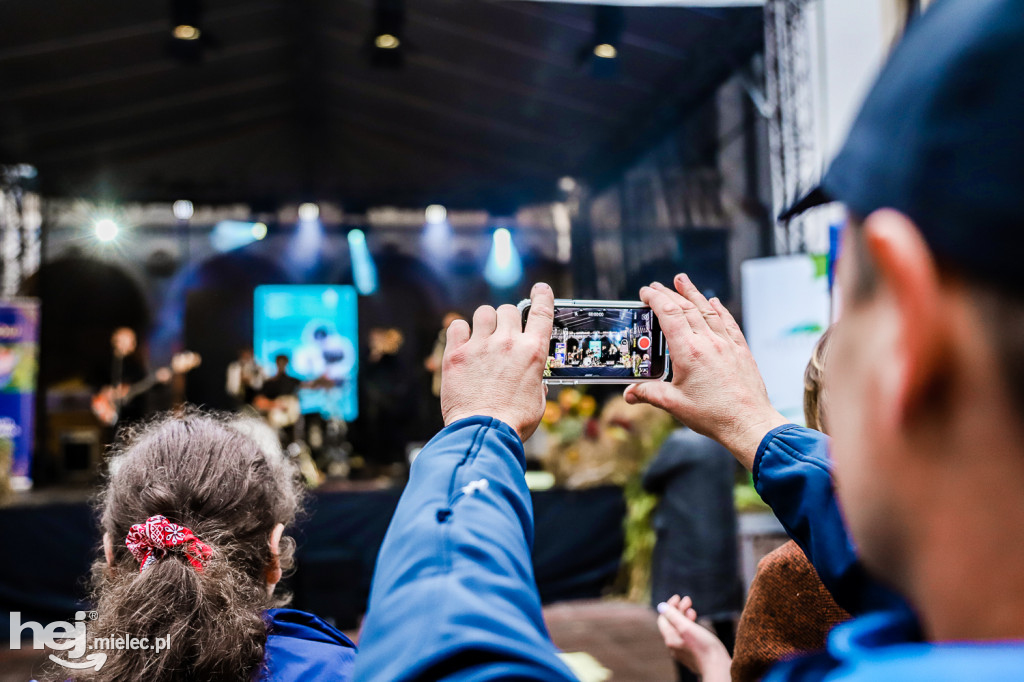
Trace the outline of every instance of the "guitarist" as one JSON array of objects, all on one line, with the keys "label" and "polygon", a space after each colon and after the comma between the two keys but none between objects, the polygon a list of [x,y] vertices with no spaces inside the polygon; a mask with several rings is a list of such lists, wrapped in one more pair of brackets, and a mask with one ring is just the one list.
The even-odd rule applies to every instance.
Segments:
[{"label": "guitarist", "polygon": [[[282,353],[275,356],[276,374],[268,379],[264,380],[261,388],[253,400],[253,406],[263,414],[267,414],[276,408],[281,408],[289,401],[297,401],[297,395],[302,382],[288,373],[289,363],[289,356]],[[288,442],[293,439],[294,422],[290,424],[281,424]]]},{"label": "guitarist", "polygon": [[140,351],[135,331],[128,327],[120,327],[114,331],[111,337],[112,354],[106,377],[96,383],[104,384],[98,394],[103,400],[94,400],[94,407],[102,404],[113,410],[112,415],[99,415],[102,421],[121,425],[144,419],[154,410],[166,406],[155,403],[170,401],[166,385],[174,376],[169,368],[161,368],[154,373],[155,384],[148,390],[129,395],[131,388],[145,381],[149,375],[147,365]]}]

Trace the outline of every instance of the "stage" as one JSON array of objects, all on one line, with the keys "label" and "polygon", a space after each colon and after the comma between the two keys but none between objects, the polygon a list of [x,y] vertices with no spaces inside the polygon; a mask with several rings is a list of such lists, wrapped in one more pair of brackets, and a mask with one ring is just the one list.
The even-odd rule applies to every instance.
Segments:
[{"label": "stage", "polygon": [[[8,559],[0,564],[0,611],[20,611],[22,621],[48,622],[73,618],[74,611],[86,608],[86,578],[99,546],[99,534],[87,491],[52,491],[22,494],[10,505],[0,509],[0,524],[9,550]],[[293,533],[298,545],[296,570],[280,586],[294,594],[293,605],[331,620],[344,629],[355,627],[366,604],[377,553],[401,493],[401,488],[368,489],[348,484],[329,485],[310,494],[306,514]],[[622,523],[625,509],[621,488],[604,487],[578,491],[555,489],[533,492],[535,530],[534,568],[540,594],[544,603],[599,597],[616,577],[623,545]]]}]

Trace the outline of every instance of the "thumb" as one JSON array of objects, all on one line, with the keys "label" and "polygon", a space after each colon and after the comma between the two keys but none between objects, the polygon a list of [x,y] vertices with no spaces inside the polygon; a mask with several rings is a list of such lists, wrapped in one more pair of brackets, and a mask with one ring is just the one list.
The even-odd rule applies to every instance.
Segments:
[{"label": "thumb", "polygon": [[647,403],[668,411],[670,406],[674,401],[674,387],[669,383],[661,381],[651,381],[642,383],[632,384],[624,390],[624,399],[630,404]]}]

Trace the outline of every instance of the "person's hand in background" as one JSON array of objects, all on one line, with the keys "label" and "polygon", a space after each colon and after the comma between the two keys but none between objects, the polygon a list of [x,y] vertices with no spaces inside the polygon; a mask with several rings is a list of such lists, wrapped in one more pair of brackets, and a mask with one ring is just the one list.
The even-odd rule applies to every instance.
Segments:
[{"label": "person's hand in background", "polygon": [[728,682],[730,678],[731,658],[725,646],[714,633],[696,622],[698,613],[692,608],[692,598],[675,595],[666,602],[661,603],[658,607],[659,615],[657,623],[667,648],[674,659],[702,678],[703,682]]},{"label": "person's hand in background", "polygon": [[750,350],[736,321],[717,298],[707,300],[684,273],[675,277],[675,292],[658,283],[641,289],[640,298],[654,310],[667,341],[673,370],[672,382],[647,382],[634,384],[625,389],[625,399],[630,403],[646,402],[664,409],[695,431],[717,440],[730,450],[744,466],[751,470],[758,445],[767,431],[788,422],[770,403],[764,383]]},{"label": "person's hand in background", "polygon": [[445,425],[472,416],[488,416],[499,419],[514,428],[524,442],[535,430],[543,414],[545,403],[545,392],[542,377],[551,334],[554,311],[554,295],[548,284],[538,283],[532,288],[530,313],[524,330],[519,309],[511,305],[503,305],[496,310],[489,306],[481,306],[474,314],[472,327],[464,320],[456,320],[449,326],[442,368],[441,407]]}]

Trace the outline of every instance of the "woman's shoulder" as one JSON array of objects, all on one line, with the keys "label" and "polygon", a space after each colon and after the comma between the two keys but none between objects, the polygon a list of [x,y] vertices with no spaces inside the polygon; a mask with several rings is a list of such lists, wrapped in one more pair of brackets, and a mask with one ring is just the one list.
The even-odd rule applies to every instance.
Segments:
[{"label": "woman's shoulder", "polygon": [[282,680],[315,679],[350,680],[356,653],[356,645],[339,630],[314,614],[296,610],[295,609],[268,609],[266,616],[268,632],[264,671],[261,680]]}]

